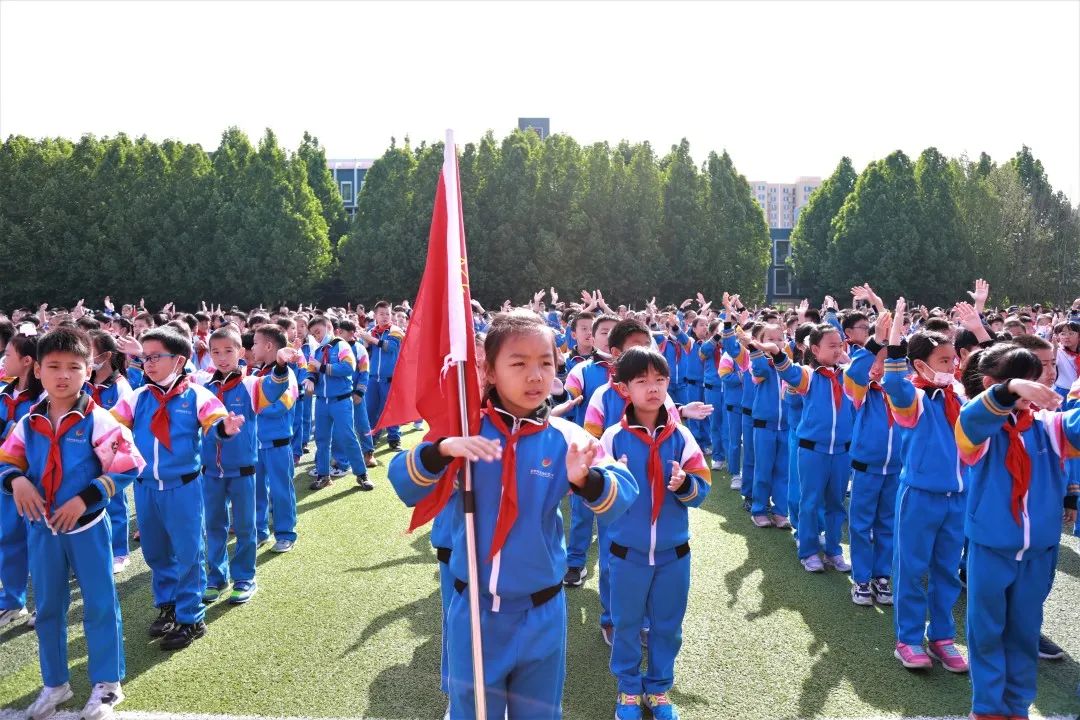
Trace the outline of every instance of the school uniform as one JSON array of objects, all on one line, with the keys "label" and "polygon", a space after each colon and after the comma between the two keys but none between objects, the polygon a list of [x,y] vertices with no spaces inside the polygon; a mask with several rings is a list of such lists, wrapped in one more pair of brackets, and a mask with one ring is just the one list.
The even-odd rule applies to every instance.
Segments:
[{"label": "school uniform", "polygon": [[[0,494],[0,611],[21,609],[26,606],[29,575],[28,542],[28,530],[26,520],[19,514],[13,498],[8,494]],[[6,440],[20,421],[40,398],[27,392],[18,390],[18,379],[14,378],[0,390],[0,442]]]},{"label": "school uniform", "polygon": [[[704,378],[705,374],[705,362],[700,352],[703,341],[693,338],[691,347],[685,358],[686,372],[686,379],[685,402],[705,402]],[[686,422],[699,446],[704,449],[711,448],[711,437],[708,419],[699,420],[693,419]]]},{"label": "school uniform", "polygon": [[715,336],[699,344],[697,354],[701,361],[703,374],[703,401],[713,406],[715,411],[703,422],[709,439],[707,445],[711,447],[713,461],[726,461],[727,455],[726,414],[725,410],[724,389],[721,375],[722,347]]},{"label": "school uniform", "polygon": [[299,347],[304,359],[294,364],[290,364],[290,368],[296,376],[299,392],[293,411],[292,452],[294,459],[298,459],[307,452],[313,429],[313,396],[306,393],[304,382],[310,378],[314,384],[315,379],[308,371],[308,364],[312,358],[312,346],[307,342],[302,342]]},{"label": "school uniform", "polygon": [[[682,640],[682,623],[687,605],[690,581],[690,539],[688,508],[701,506],[711,487],[711,474],[691,432],[664,409],[657,428],[652,431],[639,424],[631,406],[619,423],[605,430],[600,442],[607,457],[627,457],[626,464],[638,484],[639,494],[626,513],[611,523],[609,530],[611,562],[611,609],[614,631],[610,668],[617,681],[619,692],[633,695],[665,693],[674,684],[674,665]],[[650,628],[646,672],[642,678],[639,632],[646,622]],[[674,461],[679,462],[687,477],[676,491],[668,491]]]},{"label": "school uniform", "polygon": [[853,405],[844,387],[849,381],[844,370],[820,367],[813,369],[792,363],[785,353],[773,357],[777,374],[797,393],[804,397],[803,411],[798,428],[798,466],[800,489],[798,556],[801,560],[819,553],[819,509],[824,508],[825,554],[830,557],[843,554],[840,543],[845,516],[844,503],[850,469],[849,451],[853,425]]},{"label": "school uniform", "polygon": [[1069,391],[1080,375],[1080,353],[1074,353],[1061,346],[1057,351],[1055,359],[1057,375],[1056,373],[1055,389],[1064,397],[1068,397]]},{"label": "school uniform", "polygon": [[[112,544],[114,557],[126,557],[129,553],[129,510],[126,492],[121,492],[114,495],[110,500],[108,507],[109,522],[112,528]],[[131,396],[133,389],[125,376],[115,371],[101,383],[87,382],[84,386],[84,392],[90,394],[98,406],[110,411],[120,399]]]},{"label": "school uniform", "polygon": [[999,383],[963,405],[954,433],[968,487],[964,529],[968,541],[967,570],[968,591],[966,633],[969,649],[974,713],[1027,717],[1031,703],[1035,700],[1039,641],[1044,602],[1049,593],[1060,543],[1062,507],[1065,496],[1080,494],[1080,484],[1070,483],[1063,468],[1066,459],[1080,457],[1080,408],[1064,412],[1014,410],[1018,398]]},{"label": "school uniform", "polygon": [[[365,398],[368,389],[370,372],[369,357],[364,343],[360,342],[349,343],[356,360],[356,368],[353,381],[352,398],[353,423],[356,435],[362,451],[365,455],[374,451],[374,442],[371,436],[371,428]],[[332,457],[335,464],[340,468],[349,468],[349,461],[342,449],[332,443]],[[366,475],[366,465],[353,470],[359,475]]]},{"label": "school uniform", "polygon": [[870,380],[869,373],[880,347],[872,338],[866,347],[852,347],[851,362],[845,374],[855,412],[851,451],[851,463],[853,471],[849,509],[849,535],[851,551],[852,578],[857,583],[868,583],[872,578],[891,577],[896,500],[901,466],[900,427],[896,422],[884,388],[879,382]]},{"label": "school uniform", "polygon": [[761,351],[750,352],[752,380],[755,389],[752,409],[753,441],[755,457],[751,512],[754,516],[774,515],[784,517],[788,516],[788,488],[789,482],[788,459],[788,427],[787,408],[784,402],[785,388],[769,358]]},{"label": "school uniform", "polygon": [[[960,468],[953,428],[962,400],[953,388],[916,386],[908,377],[909,371],[904,346],[889,346],[883,381],[897,425],[906,430],[896,509],[893,572],[894,600],[894,621],[898,642],[918,647],[926,636],[930,641],[951,640],[956,635],[952,609],[962,590],[958,574],[964,541],[963,524],[967,488]],[[923,589],[923,581],[928,576],[928,591]],[[925,626],[928,611],[931,623]]]},{"label": "school uniform", "polygon": [[799,519],[799,510],[801,499],[801,490],[798,461],[799,444],[798,439],[798,428],[801,421],[804,404],[804,398],[790,386],[785,384],[784,401],[788,415],[788,519],[797,538]]},{"label": "school uniform", "polygon": [[315,412],[316,470],[319,477],[330,475],[331,443],[337,447],[357,474],[363,474],[367,471],[364,458],[356,435],[352,402],[356,361],[349,343],[336,337],[328,336],[320,346],[312,351],[313,359],[319,361],[319,368],[309,363],[308,370],[315,385]]},{"label": "school uniform", "polygon": [[689,336],[681,326],[677,326],[675,330],[664,333],[654,333],[653,338],[656,343],[658,352],[664,356],[668,363],[671,374],[669,385],[669,393],[678,405],[687,404],[687,385],[686,381],[688,367],[687,363],[692,350],[692,342]]},{"label": "school uniform", "polygon": [[[46,502],[46,518],[27,523],[30,571],[35,584],[36,625],[41,673],[45,686],[56,687],[68,682],[67,631],[71,576],[73,572],[80,588],[87,648],[87,667],[90,683],[122,681],[125,671],[121,616],[112,567],[111,529],[106,508],[111,498],[125,490],[145,463],[134,446],[131,433],[83,392],[71,410],[63,416],[55,430],[48,416],[49,400],[42,400],[14,427],[0,449],[0,490],[10,500],[13,480],[21,475],[30,480]],[[81,498],[87,507],[71,531],[56,533],[47,518],[75,496]]]},{"label": "school uniform", "polygon": [[204,505],[201,478],[203,435],[210,434],[206,442],[215,442],[214,433],[224,439],[224,425],[220,422],[228,415],[224,406],[212,392],[182,375],[167,390],[151,383],[139,388],[127,399],[120,400],[112,410],[113,416],[132,431],[135,445],[148,463],[136,479],[134,493],[137,521],[144,558],[151,571],[153,601],[156,607],[174,606],[177,623],[196,624],[204,618],[202,571],[203,558]]},{"label": "school uniform", "polygon": [[[749,367],[749,354],[740,346],[739,353],[733,356],[725,351],[722,355],[718,372],[720,376],[723,390],[726,432],[726,447],[728,470],[733,475],[741,475],[746,452],[743,447],[743,438],[742,423],[743,417],[741,400],[743,388],[744,373]],[[718,341],[723,348],[723,340]]]},{"label": "school uniform", "polygon": [[[370,358],[370,375],[366,400],[369,421],[377,423],[385,405],[404,336],[403,331],[395,326],[389,325],[376,328],[370,332],[377,342],[367,345]],[[400,443],[400,434],[398,426],[387,427],[388,441],[392,444]],[[377,442],[381,435],[381,431],[373,436],[373,442]]]},{"label": "school uniform", "polygon": [[724,323],[723,344],[725,352],[735,360],[735,366],[740,375],[740,391],[734,400],[734,405],[739,411],[738,421],[741,428],[742,461],[741,466],[741,494],[745,500],[751,499],[755,477],[756,456],[755,452],[752,415],[755,390],[748,352],[741,345],[736,338],[734,329],[730,323]]},{"label": "school uniform", "polygon": [[[472,476],[475,499],[475,523],[487,707],[490,717],[545,719],[562,718],[561,701],[565,670],[566,607],[561,584],[567,568],[560,502],[569,490],[583,495],[602,524],[624,513],[637,496],[637,485],[625,467],[609,458],[598,458],[582,489],[568,483],[564,459],[571,443],[587,443],[585,432],[563,418],[547,418],[545,406],[527,418],[517,419],[502,410],[496,401],[485,408],[478,434],[503,443],[502,461],[473,463]],[[451,720],[468,720],[475,716],[472,668],[465,523],[454,522],[449,566],[456,587],[446,614]],[[450,459],[441,457],[433,443],[422,443],[414,449],[394,456],[389,467],[389,478],[395,491],[408,507],[423,503],[442,482]],[[448,499],[455,517],[463,514],[461,493],[455,493]]]}]

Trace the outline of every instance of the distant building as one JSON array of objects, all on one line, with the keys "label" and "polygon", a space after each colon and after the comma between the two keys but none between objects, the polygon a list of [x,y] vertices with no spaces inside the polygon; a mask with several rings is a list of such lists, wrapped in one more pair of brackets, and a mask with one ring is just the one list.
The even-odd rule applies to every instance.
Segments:
[{"label": "distant building", "polygon": [[346,211],[350,214],[354,214],[357,206],[357,198],[364,181],[367,170],[371,168],[374,160],[354,159],[328,159],[328,166],[332,173],[342,198]]},{"label": "distant building", "polygon": [[821,177],[800,177],[793,183],[770,183],[763,181],[753,181],[749,183],[753,195],[763,209],[770,233],[772,255],[767,280],[767,298],[769,302],[793,300],[798,294],[798,285],[793,273],[787,262],[791,252],[790,236],[801,212],[812,194],[822,183]]},{"label": "distant building", "polygon": [[542,140],[546,139],[550,134],[550,118],[518,118],[518,128],[523,131],[528,130],[532,130],[537,133]]},{"label": "distant building", "polygon": [[769,303],[780,301],[784,302],[793,300],[799,292],[793,272],[787,264],[787,260],[791,253],[791,245],[790,238],[792,230],[788,228],[770,228],[770,236],[772,251],[766,286],[766,296]]}]

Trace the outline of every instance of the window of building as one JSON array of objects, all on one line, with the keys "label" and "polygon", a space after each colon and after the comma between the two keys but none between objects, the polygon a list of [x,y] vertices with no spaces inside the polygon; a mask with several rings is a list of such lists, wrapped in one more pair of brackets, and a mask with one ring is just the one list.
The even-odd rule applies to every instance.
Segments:
[{"label": "window of building", "polygon": [[774,264],[779,265],[784,265],[790,253],[790,240],[776,240],[774,243]]},{"label": "window of building", "polygon": [[340,193],[345,204],[348,205],[353,203],[353,185],[351,181],[342,181],[340,184]]},{"label": "window of building", "polygon": [[776,296],[790,296],[792,292],[790,281],[790,275],[787,268],[773,268],[773,294]]}]

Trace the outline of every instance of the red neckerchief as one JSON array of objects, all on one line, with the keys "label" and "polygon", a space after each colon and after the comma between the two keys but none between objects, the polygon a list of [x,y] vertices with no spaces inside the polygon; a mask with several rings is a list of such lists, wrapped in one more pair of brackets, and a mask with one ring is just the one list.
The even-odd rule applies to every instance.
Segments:
[{"label": "red neckerchief", "polygon": [[90,383],[91,394],[96,404],[103,406],[101,397],[104,390],[114,386],[117,383],[118,373],[114,371],[102,384]]},{"label": "red neckerchief", "polygon": [[[60,442],[67,432],[91,413],[95,406],[93,399],[83,394],[72,408],[61,420],[55,432],[47,414],[48,402],[44,403],[43,414],[34,414],[29,418],[29,428],[49,440],[49,447],[46,463],[41,479],[45,495],[45,517],[50,518],[55,498],[63,478],[62,456]],[[86,402],[79,403],[84,397]],[[81,403],[83,408],[79,410]]]},{"label": "red neckerchief", "polygon": [[1021,514],[1024,509],[1024,498],[1030,486],[1031,470],[1031,459],[1021,440],[1021,434],[1032,427],[1034,417],[1030,410],[1024,410],[1015,412],[1015,422],[1010,418],[1003,426],[1009,438],[1009,443],[1005,458],[1005,465],[1012,478],[1011,501],[1011,512],[1017,524],[1021,524]]},{"label": "red neckerchief", "polygon": [[385,325],[377,325],[374,330],[372,334],[374,337],[379,338],[393,326],[390,323]]},{"label": "red neckerchief", "polygon": [[621,427],[649,447],[649,454],[647,464],[647,471],[652,493],[651,524],[655,525],[663,503],[664,493],[666,487],[664,469],[659,450],[661,445],[677,430],[677,424],[670,413],[665,412],[665,424],[654,438],[639,427],[630,426],[628,420],[629,411],[624,415],[621,421]]},{"label": "red neckerchief", "polygon": [[267,364],[256,372],[257,377],[264,377],[269,374],[273,368],[273,364]]},{"label": "red neckerchief", "polygon": [[835,408],[839,410],[842,404],[842,390],[838,379],[839,375],[839,371],[831,368],[823,367],[819,367],[814,371],[825,377],[830,381],[832,388],[832,395]]},{"label": "red neckerchief", "polygon": [[488,560],[490,563],[501,550],[518,514],[517,493],[516,451],[519,438],[538,433],[547,428],[548,423],[538,424],[527,422],[520,423],[516,432],[511,430],[506,424],[500,413],[489,400],[482,412],[505,439],[502,460],[501,478],[502,494],[497,520]]},{"label": "red neckerchief", "polygon": [[17,407],[22,401],[20,397],[20,392],[17,388],[13,388],[11,393],[4,392],[0,395],[7,410],[6,421],[14,423],[17,419]]},{"label": "red neckerchief", "polygon": [[1062,348],[1066,354],[1073,361],[1077,373],[1080,377],[1080,352],[1071,351],[1066,348]]},{"label": "red neckerchief", "polygon": [[894,418],[891,406],[888,400],[887,394],[882,385],[876,381],[871,381],[869,384],[869,390],[880,392],[884,403],[888,425],[891,428],[894,424]]},{"label": "red neckerchief", "polygon": [[238,369],[233,371],[228,375],[223,378],[215,378],[210,382],[216,386],[215,393],[220,402],[225,403],[225,393],[233,389],[242,382],[244,376],[242,370]]},{"label": "red neckerchief", "polygon": [[954,426],[959,416],[961,404],[952,385],[944,387],[938,386],[916,374],[913,380],[914,386],[923,390],[929,393],[935,390],[941,390],[944,396],[946,417],[949,422],[950,426]]},{"label": "red neckerchief", "polygon": [[185,375],[178,379],[170,390],[165,391],[156,385],[150,384],[150,395],[157,401],[158,406],[153,415],[150,426],[152,434],[171,453],[170,417],[167,408],[168,402],[188,389],[189,378]]},{"label": "red neckerchief", "polygon": [[[675,348],[675,357],[676,363],[680,360],[683,352],[683,349],[680,342],[676,341],[672,343]],[[659,346],[658,349],[661,354],[665,354],[666,348],[670,340],[668,336],[665,335],[664,339]]]}]

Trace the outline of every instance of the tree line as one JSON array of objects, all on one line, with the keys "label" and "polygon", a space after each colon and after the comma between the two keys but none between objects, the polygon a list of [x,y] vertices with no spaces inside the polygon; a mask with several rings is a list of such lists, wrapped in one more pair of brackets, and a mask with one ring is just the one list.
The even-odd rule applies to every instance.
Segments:
[{"label": "tree line", "polygon": [[1026,145],[1005,163],[997,164],[985,152],[976,160],[946,157],[933,147],[924,150],[914,162],[900,150],[872,163],[859,175],[845,156],[803,209],[792,233],[792,264],[803,294],[816,300],[827,294],[842,298],[853,285],[869,282],[885,297],[905,296],[928,306],[950,304],[963,297],[975,278],[986,278],[994,293],[994,305],[1040,302],[1068,305],[1080,292],[1080,213],[1061,192],[1054,192],[1040,163]]}]

